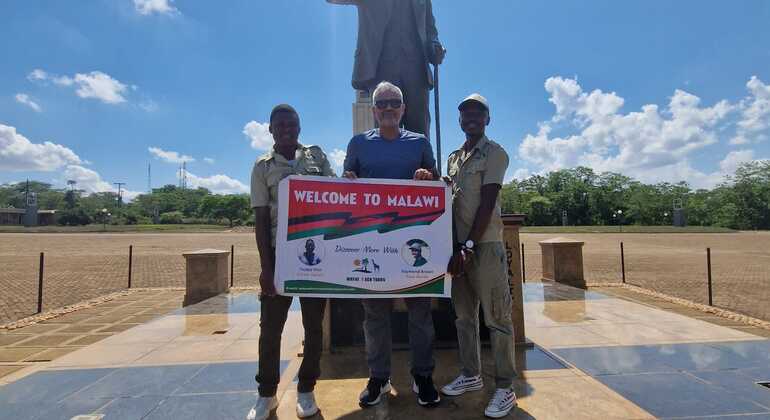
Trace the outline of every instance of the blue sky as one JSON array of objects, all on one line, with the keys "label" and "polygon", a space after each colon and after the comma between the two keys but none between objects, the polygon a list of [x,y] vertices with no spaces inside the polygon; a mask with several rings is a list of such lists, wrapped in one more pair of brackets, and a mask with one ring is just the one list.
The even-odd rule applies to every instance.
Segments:
[{"label": "blue sky", "polygon": [[[273,104],[292,103],[302,115],[302,143],[319,145],[339,160],[351,135],[351,103],[354,96],[350,83],[357,24],[355,7],[333,6],[321,0],[203,2],[188,0],[91,0],[78,3],[28,0],[0,2],[0,162],[0,183],[33,178],[63,186],[69,178],[88,191],[108,191],[119,180],[133,193],[147,190],[147,164],[152,163],[152,185],[176,184],[178,161],[188,160],[188,184],[206,186],[217,192],[246,191],[252,162],[270,140],[263,128]],[[503,0],[467,1],[433,0],[440,38],[449,52],[441,71],[442,144],[445,155],[464,141],[457,124],[456,102],[475,90],[489,98],[493,117],[487,135],[505,147],[510,156],[509,179],[579,165],[625,173],[647,182],[685,180],[698,187],[711,187],[743,161],[770,158],[770,3],[763,1],[519,1]]]}]

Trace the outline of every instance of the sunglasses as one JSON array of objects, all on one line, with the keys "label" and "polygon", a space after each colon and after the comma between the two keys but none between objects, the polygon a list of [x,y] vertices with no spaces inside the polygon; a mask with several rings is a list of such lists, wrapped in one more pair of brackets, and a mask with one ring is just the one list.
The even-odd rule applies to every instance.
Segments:
[{"label": "sunglasses", "polygon": [[377,109],[383,110],[389,107],[393,109],[397,109],[401,107],[403,102],[399,99],[389,99],[385,100],[379,100],[375,101],[375,105]]}]

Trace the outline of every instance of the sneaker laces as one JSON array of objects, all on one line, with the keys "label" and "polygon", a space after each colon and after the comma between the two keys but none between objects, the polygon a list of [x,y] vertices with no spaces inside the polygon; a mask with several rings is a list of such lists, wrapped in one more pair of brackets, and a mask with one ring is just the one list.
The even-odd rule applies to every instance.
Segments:
[{"label": "sneaker laces", "polygon": [[509,388],[507,389],[496,389],[495,393],[492,399],[489,404],[496,407],[500,407],[508,396],[510,392],[512,392]]}]

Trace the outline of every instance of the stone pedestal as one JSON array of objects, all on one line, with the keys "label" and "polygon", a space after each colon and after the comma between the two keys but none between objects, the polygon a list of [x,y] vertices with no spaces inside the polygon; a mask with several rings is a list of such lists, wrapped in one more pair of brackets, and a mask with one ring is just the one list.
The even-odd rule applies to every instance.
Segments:
[{"label": "stone pedestal", "polygon": [[524,215],[516,214],[504,214],[502,218],[504,226],[503,238],[506,251],[508,266],[509,282],[512,299],[512,318],[514,329],[514,336],[516,344],[522,344],[526,342],[525,328],[523,306],[522,270],[520,258],[520,247],[519,230],[523,223],[524,219]]},{"label": "stone pedestal", "polygon": [[185,306],[194,304],[229,290],[229,267],[228,260],[230,255],[229,251],[210,249],[206,249],[182,254],[186,261],[186,292],[183,304]]},{"label": "stone pedestal", "polygon": [[551,239],[539,242],[542,253],[542,273],[543,279],[557,282],[580,288],[585,288],[585,283],[583,267],[582,249],[584,242],[561,237]]},{"label": "stone pedestal", "polygon": [[356,101],[352,104],[353,124],[353,134],[356,135],[374,128],[375,127],[375,123],[372,111],[372,102],[370,92],[363,90],[356,90]]}]

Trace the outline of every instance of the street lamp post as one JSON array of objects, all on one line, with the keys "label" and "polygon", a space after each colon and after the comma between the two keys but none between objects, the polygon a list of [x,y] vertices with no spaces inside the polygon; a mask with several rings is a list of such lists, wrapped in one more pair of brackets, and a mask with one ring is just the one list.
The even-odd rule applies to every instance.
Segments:
[{"label": "street lamp post", "polygon": [[106,231],[106,225],[107,213],[108,215],[106,207],[101,210],[101,214],[103,223],[103,231]]}]

